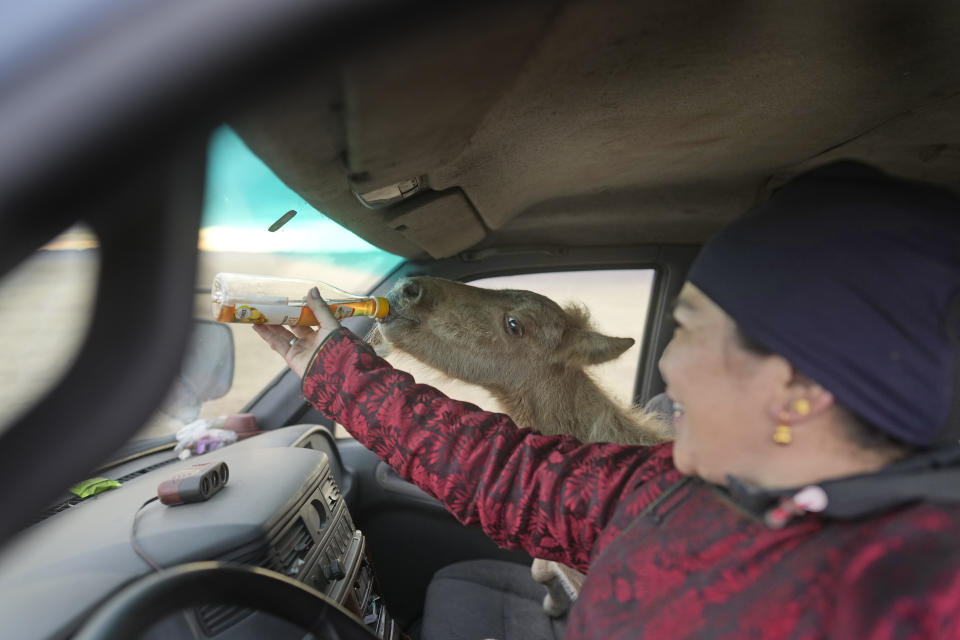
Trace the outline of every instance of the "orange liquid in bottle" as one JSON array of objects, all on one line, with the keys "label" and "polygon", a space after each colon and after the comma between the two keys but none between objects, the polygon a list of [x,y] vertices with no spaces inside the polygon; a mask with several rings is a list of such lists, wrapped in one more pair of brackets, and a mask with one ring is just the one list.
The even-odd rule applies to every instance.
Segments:
[{"label": "orange liquid in bottle", "polygon": [[[340,319],[351,317],[373,317],[381,319],[389,315],[389,303],[385,298],[373,297],[355,301],[331,302],[328,305],[335,318]],[[216,321],[226,323],[265,324],[271,322],[255,306],[242,304],[214,304],[214,316]],[[275,323],[291,326],[318,326],[319,324],[313,312],[306,306],[289,306],[282,322]],[[290,321],[296,315],[296,321]]]}]

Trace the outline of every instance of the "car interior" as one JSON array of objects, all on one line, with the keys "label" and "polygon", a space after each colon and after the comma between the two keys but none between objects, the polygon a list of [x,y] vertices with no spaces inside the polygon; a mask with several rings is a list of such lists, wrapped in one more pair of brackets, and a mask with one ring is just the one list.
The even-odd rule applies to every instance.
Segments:
[{"label": "car interior", "polygon": [[[843,158],[862,160],[892,174],[960,188],[960,6],[953,2],[633,2],[566,0],[452,6],[434,2],[273,2],[137,3],[97,0],[80,9],[62,1],[59,12],[19,7],[0,26],[0,273],[5,275],[78,220],[96,231],[101,254],[92,319],[75,356],[50,388],[0,433],[0,627],[8,638],[179,637],[187,638],[416,637],[431,576],[456,561],[486,558],[530,565],[529,554],[499,548],[478,529],[461,525],[434,499],[409,483],[304,401],[296,374],[283,372],[234,411],[254,414],[259,434],[197,458],[178,459],[171,436],[131,449],[128,443],[170,390],[192,336],[207,139],[225,122],[282,181],[328,218],[401,261],[365,293],[383,296],[404,276],[428,275],[466,282],[522,274],[651,269],[652,279],[630,400],[642,405],[664,389],[656,364],[673,331],[669,309],[700,246],[713,233],[805,169]],[[204,501],[176,506],[151,501],[162,482],[196,473],[198,463],[225,462],[230,469]],[[95,474],[123,485],[90,498],[77,498],[66,487]],[[343,324],[364,337],[374,320],[354,317]]]}]

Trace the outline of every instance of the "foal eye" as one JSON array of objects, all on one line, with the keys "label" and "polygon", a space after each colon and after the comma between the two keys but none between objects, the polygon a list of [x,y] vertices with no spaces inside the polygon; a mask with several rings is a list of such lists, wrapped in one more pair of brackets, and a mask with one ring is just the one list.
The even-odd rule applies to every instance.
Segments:
[{"label": "foal eye", "polygon": [[523,326],[516,318],[508,314],[505,314],[504,319],[504,327],[507,333],[515,337],[521,337],[523,334]]}]

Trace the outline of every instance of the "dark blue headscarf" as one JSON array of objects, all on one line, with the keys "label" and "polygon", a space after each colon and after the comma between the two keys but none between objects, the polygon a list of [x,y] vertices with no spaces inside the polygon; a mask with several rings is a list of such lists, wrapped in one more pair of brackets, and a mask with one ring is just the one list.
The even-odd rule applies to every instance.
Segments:
[{"label": "dark blue headscarf", "polygon": [[688,279],[732,317],[746,335],[790,361],[792,365],[833,393],[836,399],[868,423],[901,442],[923,446],[958,441],[960,421],[957,408],[960,385],[960,202],[954,194],[930,185],[895,179],[857,162],[840,162],[805,173],[778,190],[770,200],[728,226],[705,245],[690,273]]}]

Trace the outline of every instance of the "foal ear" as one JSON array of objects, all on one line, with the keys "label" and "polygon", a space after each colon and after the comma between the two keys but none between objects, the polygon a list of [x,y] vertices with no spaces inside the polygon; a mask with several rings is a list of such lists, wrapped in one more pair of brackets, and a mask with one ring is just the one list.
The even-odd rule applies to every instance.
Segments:
[{"label": "foal ear", "polygon": [[635,341],[631,338],[620,338],[607,336],[587,329],[571,329],[566,331],[556,352],[557,360],[583,366],[598,364],[612,360],[619,356],[631,347]]}]

